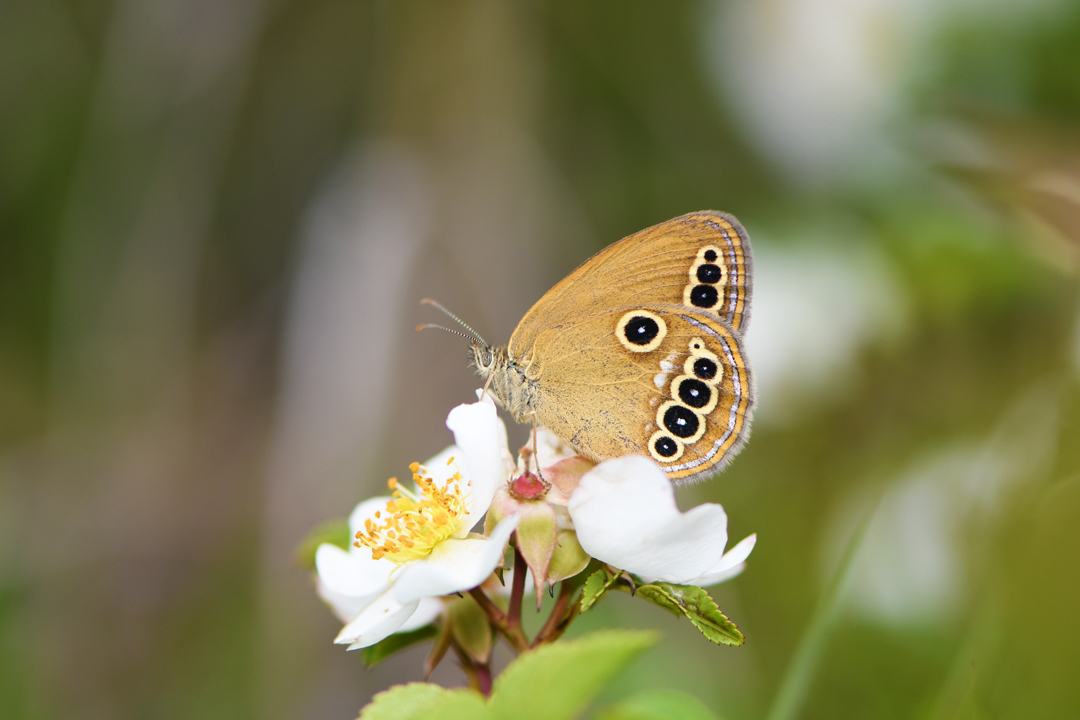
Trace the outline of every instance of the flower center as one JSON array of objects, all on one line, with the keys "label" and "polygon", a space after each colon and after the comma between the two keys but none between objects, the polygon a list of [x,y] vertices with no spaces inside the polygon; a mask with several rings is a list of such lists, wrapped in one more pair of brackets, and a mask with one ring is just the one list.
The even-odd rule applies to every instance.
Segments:
[{"label": "flower center", "polygon": [[[419,492],[413,492],[400,486],[395,477],[388,480],[388,486],[394,492],[384,511],[376,511],[374,519],[367,519],[363,530],[356,533],[356,547],[370,547],[374,559],[386,558],[399,565],[429,555],[436,544],[451,536],[460,528],[467,511],[466,504],[467,493],[463,493],[460,470],[442,486],[429,476],[427,468],[416,462],[409,466]],[[450,458],[448,466],[455,460]]]}]

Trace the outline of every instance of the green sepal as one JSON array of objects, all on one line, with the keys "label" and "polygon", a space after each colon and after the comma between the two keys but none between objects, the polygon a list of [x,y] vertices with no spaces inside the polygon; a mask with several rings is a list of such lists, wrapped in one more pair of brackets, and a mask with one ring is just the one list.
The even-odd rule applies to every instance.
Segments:
[{"label": "green sepal", "polygon": [[577,540],[576,531],[563,529],[558,531],[556,546],[548,570],[548,582],[552,584],[574,576],[582,572],[588,565],[591,559],[589,555],[583,550]]},{"label": "green sepal", "polygon": [[642,597],[668,610],[674,614],[687,617],[706,638],[716,644],[738,646],[743,644],[745,639],[735,624],[726,617],[709,594],[702,587],[656,582],[638,586],[636,590],[636,596]]},{"label": "green sepal", "polygon": [[315,557],[320,544],[331,544],[346,550],[350,548],[352,541],[351,532],[347,520],[340,518],[323,522],[314,528],[305,538],[296,549],[294,556],[295,562],[304,569],[315,570]]},{"label": "green sepal", "polygon": [[361,649],[361,657],[366,667],[372,667],[388,657],[403,649],[435,637],[439,633],[435,625],[429,625],[410,632],[393,634],[378,643]]},{"label": "green sepal", "polygon": [[448,601],[447,618],[453,638],[461,649],[468,654],[471,659],[480,664],[486,664],[490,658],[493,642],[491,623],[486,615],[471,597]]},{"label": "green sepal", "polygon": [[586,581],[582,591],[581,604],[581,611],[584,612],[590,609],[608,590],[618,579],[620,575],[611,573],[605,568],[601,568],[590,575]]}]

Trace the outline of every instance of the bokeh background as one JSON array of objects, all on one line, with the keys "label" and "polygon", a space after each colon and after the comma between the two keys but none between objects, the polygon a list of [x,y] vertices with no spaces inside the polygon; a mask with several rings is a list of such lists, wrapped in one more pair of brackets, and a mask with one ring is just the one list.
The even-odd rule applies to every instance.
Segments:
[{"label": "bokeh background", "polygon": [[[330,643],[338,628],[293,554],[304,535],[450,442],[444,414],[476,388],[460,338],[413,328],[439,317],[417,301],[435,296],[493,342],[504,342],[523,313],[547,288],[596,250],[632,232],[693,209],[733,211],[749,229],[756,258],[755,298],[747,343],[761,401],[750,444],[723,476],[680,492],[680,503],[723,502],[736,539],[757,531],[760,540],[744,575],[713,593],[749,638],[744,648],[716,648],[659,609],[620,595],[606,600],[574,628],[661,627],[666,638],[609,691],[671,686],[689,691],[727,720],[776,714],[778,687],[796,688],[784,711],[797,718],[1065,718],[1080,714],[1080,60],[1080,4],[1069,0],[692,0],[671,2],[267,0],[14,0],[0,3],[0,718],[351,718],[376,690],[420,676],[425,648],[416,648],[366,672],[358,656]],[[846,547],[857,553],[834,600],[825,602]],[[464,683],[450,662],[435,679]]]}]

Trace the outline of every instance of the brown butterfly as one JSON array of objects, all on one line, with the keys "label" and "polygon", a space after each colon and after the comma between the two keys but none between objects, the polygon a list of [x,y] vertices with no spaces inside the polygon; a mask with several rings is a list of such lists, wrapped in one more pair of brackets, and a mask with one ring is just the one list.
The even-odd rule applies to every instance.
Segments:
[{"label": "brown butterfly", "polygon": [[519,322],[506,347],[491,347],[477,336],[471,339],[475,366],[503,407],[519,422],[544,425],[584,456],[597,461],[629,454],[647,454],[656,460],[674,482],[686,482],[702,478],[724,467],[747,440],[754,403],[754,385],[741,340],[749,317],[752,277],[752,255],[747,232],[733,216],[715,210],[686,214],[626,237],[591,257],[544,295]]}]

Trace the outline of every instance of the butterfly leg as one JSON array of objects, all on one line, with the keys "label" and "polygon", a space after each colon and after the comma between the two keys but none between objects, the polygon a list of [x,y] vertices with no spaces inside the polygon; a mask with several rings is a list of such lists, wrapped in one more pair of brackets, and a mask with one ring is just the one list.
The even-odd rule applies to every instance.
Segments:
[{"label": "butterfly leg", "polygon": [[547,482],[543,476],[539,463],[539,459],[537,443],[537,428],[538,428],[535,410],[531,412],[533,422],[531,431],[533,446],[533,456],[536,467],[536,474],[546,486]]}]

